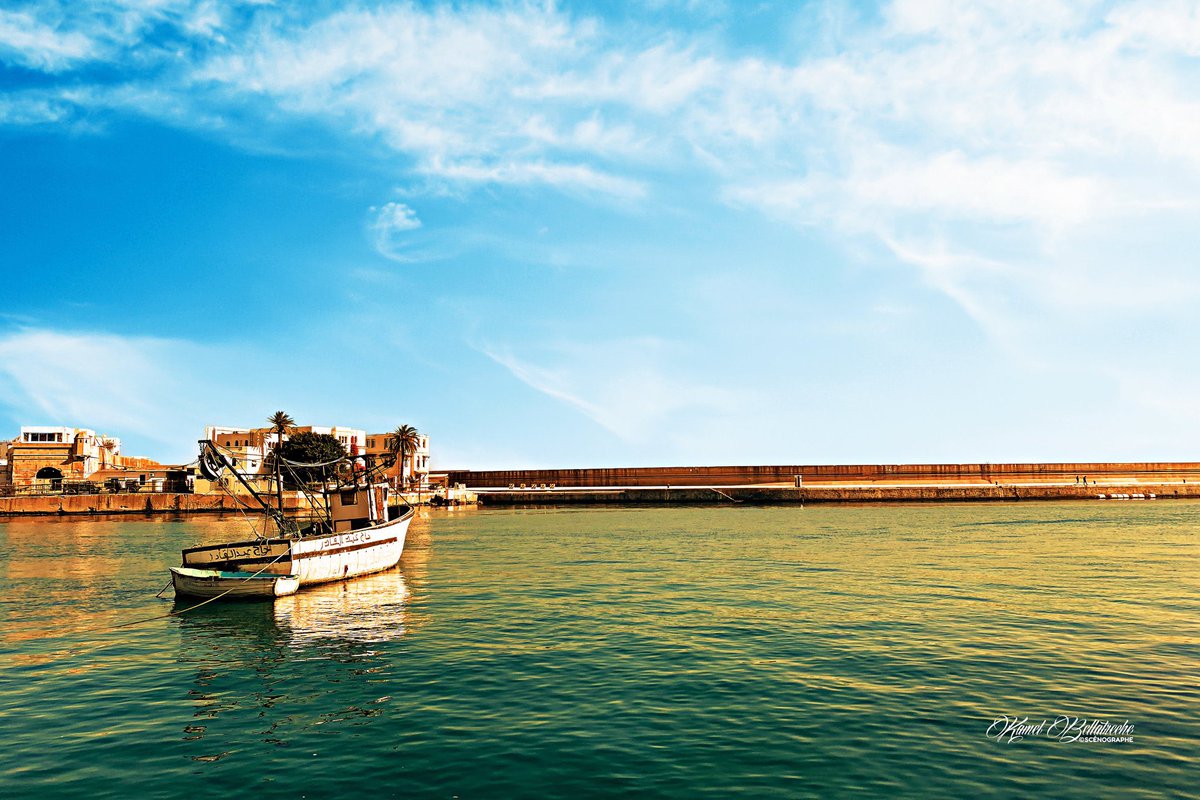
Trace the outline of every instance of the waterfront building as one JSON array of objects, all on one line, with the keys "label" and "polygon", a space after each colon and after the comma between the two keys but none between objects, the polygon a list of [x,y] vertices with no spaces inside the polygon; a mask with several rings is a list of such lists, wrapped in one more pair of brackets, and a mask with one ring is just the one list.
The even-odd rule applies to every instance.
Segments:
[{"label": "waterfront building", "polygon": [[[279,437],[270,426],[256,428],[220,426],[206,426],[203,437],[214,442],[226,456],[232,459],[236,468],[249,478],[256,489],[273,492],[273,468],[270,455],[277,445]],[[290,435],[306,432],[329,435],[336,438],[349,455],[371,455],[382,458],[392,453],[391,433],[368,434],[365,430],[340,425],[328,426],[305,425],[292,427],[282,440],[287,441]],[[424,489],[429,487],[429,437],[421,433],[416,450],[408,453],[403,469],[406,486]],[[394,487],[401,488],[402,465],[397,462],[383,473]],[[196,480],[197,492],[219,491],[219,487],[210,486],[208,481]],[[233,482],[225,480],[226,488],[240,494],[243,490]]]},{"label": "waterfront building", "polygon": [[349,454],[356,455],[365,452],[367,437],[365,430],[352,428],[345,426],[322,427],[318,426],[300,426],[293,429],[295,433],[307,432],[330,435],[337,439]]},{"label": "waterfront building", "polygon": [[233,463],[238,470],[249,475],[265,474],[270,472],[269,455],[277,445],[278,436],[271,428],[241,428],[217,426],[206,426],[204,438],[214,442]]},{"label": "waterfront building", "polygon": [[[247,428],[218,426],[206,426],[205,438],[215,443],[234,462],[234,466],[243,474],[264,476],[272,474],[270,454],[278,444],[279,436],[272,427]],[[295,426],[290,429],[290,434],[311,433],[330,435],[337,439],[346,452],[353,455],[366,452],[367,435],[365,430],[341,426]],[[290,439],[289,434],[284,434],[283,441]]]},{"label": "waterfront building", "polygon": [[[417,449],[407,454],[407,461],[403,465],[398,461],[384,473],[398,489],[403,475],[407,485],[423,489],[429,487],[429,437],[419,433]],[[392,434],[388,433],[371,434],[366,437],[365,453],[377,456],[391,455],[394,446]]]},{"label": "waterfront building", "polygon": [[156,461],[147,458],[122,456],[120,438],[99,434],[93,429],[65,426],[22,426],[18,438],[0,444],[0,486],[11,488],[60,489],[65,481],[88,481],[102,470],[126,473],[137,473],[162,467]]}]

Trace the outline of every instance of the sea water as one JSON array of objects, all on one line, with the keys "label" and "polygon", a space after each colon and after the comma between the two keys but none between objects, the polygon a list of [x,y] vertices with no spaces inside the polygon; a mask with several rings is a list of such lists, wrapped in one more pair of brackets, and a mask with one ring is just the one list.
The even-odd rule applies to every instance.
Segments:
[{"label": "sea water", "polygon": [[781,508],[730,507],[467,510],[430,511],[415,519],[399,569],[270,602],[194,605],[155,597],[184,546],[245,536],[244,518],[46,519],[0,521],[0,796],[7,798],[244,796],[281,797],[1058,797],[1197,797],[1200,716],[1200,503],[1092,502]]}]

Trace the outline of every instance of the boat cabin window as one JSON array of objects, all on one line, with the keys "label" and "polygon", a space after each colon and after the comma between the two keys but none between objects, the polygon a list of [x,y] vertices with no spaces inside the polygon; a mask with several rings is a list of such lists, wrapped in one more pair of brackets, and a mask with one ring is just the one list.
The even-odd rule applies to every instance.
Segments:
[{"label": "boat cabin window", "polygon": [[341,493],[341,503],[343,506],[350,505],[357,505],[357,494],[354,490]]}]

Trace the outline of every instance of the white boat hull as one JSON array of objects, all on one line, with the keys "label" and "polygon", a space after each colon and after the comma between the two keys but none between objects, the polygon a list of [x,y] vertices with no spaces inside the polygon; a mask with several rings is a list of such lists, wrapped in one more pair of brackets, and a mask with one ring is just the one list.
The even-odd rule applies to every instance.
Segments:
[{"label": "white boat hull", "polygon": [[274,598],[294,594],[300,586],[300,578],[294,575],[276,575],[268,573],[236,572],[183,568],[171,568],[172,581],[176,595],[201,598],[227,597],[232,598]]},{"label": "white boat hull", "polygon": [[[272,539],[193,548],[183,551],[183,568],[191,570],[248,573],[264,576],[295,576],[299,587],[349,579],[382,571],[396,566],[403,552],[407,530],[413,515],[411,510],[398,519],[382,524],[355,530],[294,539]],[[229,596],[246,596],[254,590],[247,587]],[[181,590],[178,578],[173,576],[177,593]]]}]

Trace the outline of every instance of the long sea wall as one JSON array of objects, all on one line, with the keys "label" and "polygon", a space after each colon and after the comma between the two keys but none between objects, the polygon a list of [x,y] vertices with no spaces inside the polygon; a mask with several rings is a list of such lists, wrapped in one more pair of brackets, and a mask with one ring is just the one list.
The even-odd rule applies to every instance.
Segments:
[{"label": "long sea wall", "polygon": [[1074,484],[1083,477],[1109,484],[1142,483],[1164,484],[1200,482],[1200,462],[1137,462],[1121,463],[1065,462],[1050,463],[899,464],[895,465],[805,465],[604,468],[472,471],[468,470],[448,472],[448,479],[453,484],[461,483],[470,488],[515,488],[541,486],[592,488],[603,487],[680,486],[738,486],[772,484],[794,486],[798,475],[804,486],[828,484],[917,484],[940,485],[965,484]]},{"label": "long sea wall", "polygon": [[[237,513],[239,508],[250,514],[263,513],[251,498],[243,496],[236,500],[228,494],[160,493],[120,493],[85,495],[24,495],[0,497],[0,517],[27,515],[85,515],[190,513]],[[448,505],[474,505],[477,501],[475,493],[465,490],[442,490],[437,496],[440,503]],[[393,496],[410,505],[430,505],[434,496],[430,491],[401,493]],[[310,506],[304,496],[288,491],[284,496],[284,509],[291,513],[308,510]]]},{"label": "long sea wall", "polygon": [[[52,495],[0,497],[0,516],[17,515],[52,515],[198,513],[238,512],[239,504],[229,495],[177,493],[118,493],[90,495]],[[299,507],[295,498],[285,498],[285,508],[294,511]],[[247,508],[248,513],[255,513],[253,509]],[[244,502],[252,504],[247,497]]]},{"label": "long sea wall", "polygon": [[874,503],[1000,501],[1088,500],[1118,503],[1193,498],[1200,498],[1200,482],[1184,484],[1142,484],[1110,485],[1099,487],[1035,485],[1017,486],[976,485],[972,486],[859,486],[794,488],[758,486],[724,487],[687,487],[657,488],[634,487],[619,489],[487,490],[479,492],[479,503],[486,507],[515,506],[609,505],[770,505],[817,503]]}]

